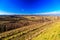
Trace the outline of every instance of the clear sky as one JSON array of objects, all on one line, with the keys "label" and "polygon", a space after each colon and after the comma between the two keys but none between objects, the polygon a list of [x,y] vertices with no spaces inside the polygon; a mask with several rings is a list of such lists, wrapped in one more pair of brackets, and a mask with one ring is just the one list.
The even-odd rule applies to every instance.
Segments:
[{"label": "clear sky", "polygon": [[51,12],[56,11],[60,11],[60,0],[0,0],[0,15],[2,11],[3,12],[12,13],[10,14],[14,13],[17,14],[31,14],[31,15],[36,13],[37,15],[38,13],[41,14],[45,12]]}]

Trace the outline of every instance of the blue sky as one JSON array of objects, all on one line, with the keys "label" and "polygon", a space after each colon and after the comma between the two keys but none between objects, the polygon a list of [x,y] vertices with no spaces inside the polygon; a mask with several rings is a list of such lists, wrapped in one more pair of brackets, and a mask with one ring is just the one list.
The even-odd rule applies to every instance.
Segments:
[{"label": "blue sky", "polygon": [[[37,15],[45,14],[45,13],[49,13],[49,12],[51,13],[52,12],[54,14],[55,13],[56,14],[57,13],[58,14],[57,12],[60,11],[60,0],[0,0],[0,14],[4,14],[5,15],[5,14],[23,14],[23,15],[25,14],[25,15],[28,14],[28,15],[31,14],[31,15],[34,15],[37,14]],[[46,14],[47,16],[48,14]],[[54,13],[53,12],[54,12]],[[56,13],[55,12],[56,12]]]}]

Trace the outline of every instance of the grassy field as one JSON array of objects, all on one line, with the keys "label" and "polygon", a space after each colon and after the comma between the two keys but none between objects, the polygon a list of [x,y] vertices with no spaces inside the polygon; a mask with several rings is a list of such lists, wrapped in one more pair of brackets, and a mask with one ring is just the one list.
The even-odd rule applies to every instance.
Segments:
[{"label": "grassy field", "polygon": [[4,16],[2,17],[4,18],[0,17],[0,40],[59,40],[60,33],[59,35],[60,31],[60,24],[59,26],[60,22],[57,22],[59,19],[60,21],[59,17],[60,19],[60,17],[54,16]]},{"label": "grassy field", "polygon": [[[41,31],[41,29],[43,28],[43,29],[45,29],[45,26],[44,25],[47,25],[49,22],[48,23],[44,23],[44,24],[42,23],[42,25],[40,25],[41,23],[38,23],[38,24],[31,25],[27,27],[19,28],[20,29],[12,30],[12,31],[10,31],[0,34],[0,37],[2,40],[9,40],[9,39],[14,39],[15,38],[16,39],[17,37],[20,38],[21,37],[21,34],[23,36],[21,40],[24,39],[25,40],[26,37],[28,39],[26,36],[28,36],[29,37],[29,35],[32,35],[33,36],[34,34],[37,33],[37,31],[39,32],[39,31]],[[43,26],[42,28],[40,27]],[[23,37],[25,37],[25,38],[23,38]],[[27,29],[25,30],[25,29]],[[24,36],[24,35],[26,35]],[[5,38],[5,37],[7,37]],[[37,27],[36,27],[37,26]],[[23,29],[24,28],[24,29]],[[23,29],[23,30],[22,30]],[[19,36],[20,36],[20,37]]]},{"label": "grassy field", "polygon": [[31,40],[60,40],[60,22],[56,22],[48,26],[52,26],[45,31],[41,33],[41,34]]}]

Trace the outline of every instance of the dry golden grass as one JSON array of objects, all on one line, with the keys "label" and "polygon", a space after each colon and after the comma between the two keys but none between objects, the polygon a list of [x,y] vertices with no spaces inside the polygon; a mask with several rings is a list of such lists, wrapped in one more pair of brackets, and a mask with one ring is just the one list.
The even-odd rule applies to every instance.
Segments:
[{"label": "dry golden grass", "polygon": [[[32,39],[32,40],[48,40],[48,37],[50,36],[50,34],[54,34],[56,32],[58,34],[56,31],[58,31],[59,30],[59,22],[56,22],[58,20],[58,17],[57,16],[23,16],[23,17],[28,19],[28,21],[31,21],[35,23],[31,23],[31,25],[28,26],[25,26],[17,29],[11,30],[6,32],[4,32],[0,34],[0,38],[1,40],[28,40],[28,39]],[[42,34],[37,37],[35,36],[41,33],[40,32],[42,32]],[[26,19],[25,21],[19,20],[19,23],[21,21],[21,22],[24,22],[27,21]],[[51,37],[49,38],[49,40],[51,40],[50,38],[55,35],[51,35]],[[45,28],[48,28],[48,29],[46,29],[46,31],[44,31]],[[42,22],[39,22],[42,21]],[[55,34],[56,37],[56,34]],[[49,20],[51,20],[49,21]],[[53,23],[53,22],[55,22]],[[48,25],[48,24],[50,24]],[[56,29],[56,28],[58,28]],[[46,35],[48,35],[46,36]],[[41,36],[43,36],[41,37]],[[55,38],[53,37],[53,38]],[[2,22],[3,23],[3,22]],[[56,29],[56,30],[55,29]],[[57,30],[58,29],[58,30]],[[46,37],[46,38],[45,38]],[[32,38],[33,38],[33,39]],[[52,40],[53,40],[53,39]]]},{"label": "dry golden grass", "polygon": [[52,26],[50,28],[46,29],[47,30],[41,33],[41,34],[31,40],[60,40],[60,22],[56,22],[48,26]]}]

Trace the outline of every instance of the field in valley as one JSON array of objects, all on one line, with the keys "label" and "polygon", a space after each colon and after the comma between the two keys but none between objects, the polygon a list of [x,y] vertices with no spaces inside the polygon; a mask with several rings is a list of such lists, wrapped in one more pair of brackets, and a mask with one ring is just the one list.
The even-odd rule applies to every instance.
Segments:
[{"label": "field in valley", "polygon": [[16,16],[17,15],[13,16],[0,16],[0,40],[60,40],[60,17],[58,16],[18,16],[20,15]]}]

